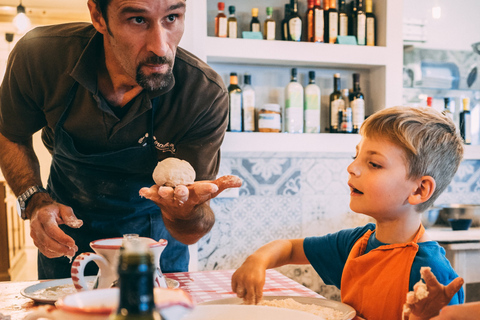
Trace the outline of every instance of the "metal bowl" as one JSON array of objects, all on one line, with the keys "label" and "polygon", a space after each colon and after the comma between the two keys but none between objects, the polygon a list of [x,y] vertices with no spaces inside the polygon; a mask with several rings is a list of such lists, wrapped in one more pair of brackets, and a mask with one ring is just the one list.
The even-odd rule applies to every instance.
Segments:
[{"label": "metal bowl", "polygon": [[434,207],[427,210],[422,213],[421,221],[422,223],[425,228],[429,228],[433,226],[437,221],[440,212],[442,208],[438,207]]},{"label": "metal bowl", "polygon": [[476,227],[480,226],[480,205],[466,204],[449,204],[447,205],[441,205],[442,209],[439,216],[439,222],[444,225],[449,225],[449,219],[472,219],[472,223],[471,227]]}]

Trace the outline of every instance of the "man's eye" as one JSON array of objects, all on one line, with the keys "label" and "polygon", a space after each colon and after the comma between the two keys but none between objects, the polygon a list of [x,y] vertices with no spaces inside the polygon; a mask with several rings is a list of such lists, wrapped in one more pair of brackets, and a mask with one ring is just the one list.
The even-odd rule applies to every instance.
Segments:
[{"label": "man's eye", "polygon": [[173,14],[172,14],[168,16],[167,17],[168,22],[172,22],[176,21],[176,20],[178,16],[179,15]]},{"label": "man's eye", "polygon": [[137,24],[141,24],[145,22],[144,18],[140,17],[134,17],[133,16],[132,21]]}]

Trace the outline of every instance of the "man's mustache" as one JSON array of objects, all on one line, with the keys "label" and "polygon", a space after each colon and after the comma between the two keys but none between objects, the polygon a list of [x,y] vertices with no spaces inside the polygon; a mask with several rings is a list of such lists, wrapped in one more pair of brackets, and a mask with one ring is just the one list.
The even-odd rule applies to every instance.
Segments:
[{"label": "man's mustache", "polygon": [[152,56],[142,61],[141,64],[154,64],[152,65],[166,64],[170,65],[172,64],[172,60],[171,59],[164,56],[163,57],[157,56]]}]

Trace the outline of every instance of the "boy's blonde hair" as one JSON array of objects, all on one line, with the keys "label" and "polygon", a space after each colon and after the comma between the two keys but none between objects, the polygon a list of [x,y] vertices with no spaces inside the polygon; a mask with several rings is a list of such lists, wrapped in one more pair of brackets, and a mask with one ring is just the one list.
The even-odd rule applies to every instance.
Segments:
[{"label": "boy's blonde hair", "polygon": [[436,182],[436,188],[430,199],[416,206],[416,211],[422,212],[428,209],[449,184],[457,170],[463,157],[463,143],[452,120],[441,113],[430,107],[392,107],[376,112],[365,120],[360,129],[360,134],[365,137],[378,138],[384,138],[397,145],[405,151],[406,162],[408,173],[407,178],[414,179],[424,176],[432,176]]}]

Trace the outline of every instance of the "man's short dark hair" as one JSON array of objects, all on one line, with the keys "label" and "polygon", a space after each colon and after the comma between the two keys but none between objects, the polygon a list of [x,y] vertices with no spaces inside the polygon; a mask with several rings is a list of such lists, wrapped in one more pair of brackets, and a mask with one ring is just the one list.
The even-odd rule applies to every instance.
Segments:
[{"label": "man's short dark hair", "polygon": [[102,16],[107,23],[108,23],[107,18],[107,7],[111,0],[92,0],[95,4],[96,5],[98,10],[101,12]]}]

